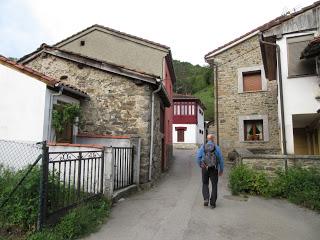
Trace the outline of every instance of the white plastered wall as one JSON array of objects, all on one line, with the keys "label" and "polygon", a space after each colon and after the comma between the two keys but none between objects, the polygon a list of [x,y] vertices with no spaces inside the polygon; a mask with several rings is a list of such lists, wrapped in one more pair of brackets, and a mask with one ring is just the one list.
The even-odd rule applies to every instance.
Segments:
[{"label": "white plastered wall", "polygon": [[[281,51],[281,64],[282,70],[283,88],[284,110],[285,122],[286,134],[287,150],[288,154],[293,154],[294,152],[293,124],[292,119],[292,115],[297,114],[305,114],[316,113],[320,107],[320,103],[315,98],[319,93],[319,86],[320,82],[319,77],[315,76],[308,76],[300,77],[288,78],[288,70],[287,47],[287,38],[292,37],[306,35],[310,34],[315,32],[307,32],[303,33],[300,33],[284,35],[281,39],[277,40],[277,44],[279,44]],[[279,108],[279,118],[281,122],[280,112]],[[280,104],[278,104],[278,105],[280,109]]]},{"label": "white plastered wall", "polygon": [[36,142],[43,140],[43,130],[45,115],[46,89],[46,84],[16,70],[0,64],[0,121],[0,139]]},{"label": "white plastered wall", "polygon": [[[195,124],[173,124],[173,143],[189,143],[196,144],[197,139],[197,135],[196,133],[197,129],[197,125]],[[187,128],[185,132],[184,133],[184,142],[178,142],[177,139],[177,131],[175,128],[177,127],[185,127]]]}]

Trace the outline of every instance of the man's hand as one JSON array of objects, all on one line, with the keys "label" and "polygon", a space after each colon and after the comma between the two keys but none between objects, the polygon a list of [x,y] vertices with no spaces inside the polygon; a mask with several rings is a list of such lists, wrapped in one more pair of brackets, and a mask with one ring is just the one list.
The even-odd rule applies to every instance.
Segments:
[{"label": "man's hand", "polygon": [[222,176],[223,175],[223,171],[219,171],[219,176]]}]

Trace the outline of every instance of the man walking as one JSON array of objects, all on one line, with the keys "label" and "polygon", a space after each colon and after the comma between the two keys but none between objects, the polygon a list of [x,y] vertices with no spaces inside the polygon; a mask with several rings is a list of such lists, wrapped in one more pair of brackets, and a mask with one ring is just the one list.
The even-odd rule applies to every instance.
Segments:
[{"label": "man walking", "polygon": [[[197,164],[201,167],[202,171],[202,192],[204,200],[204,206],[208,206],[209,202],[209,196],[210,198],[210,208],[216,208],[217,192],[218,176],[222,176],[224,167],[224,160],[220,149],[218,145],[214,143],[214,136],[210,134],[207,137],[207,143],[201,146],[197,153]],[[211,194],[211,198],[209,192],[209,178],[211,181],[212,189]]]}]

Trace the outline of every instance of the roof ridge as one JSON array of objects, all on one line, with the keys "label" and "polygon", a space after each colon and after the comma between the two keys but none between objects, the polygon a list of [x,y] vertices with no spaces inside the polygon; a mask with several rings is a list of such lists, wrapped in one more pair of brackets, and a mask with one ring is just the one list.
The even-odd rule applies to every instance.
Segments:
[{"label": "roof ridge", "polygon": [[116,33],[129,37],[142,41],[158,46],[164,48],[168,50],[170,50],[170,47],[167,46],[147,39],[130,34],[124,32],[108,27],[98,24],[94,24],[90,26],[60,41],[52,45],[52,46],[56,46],[70,39],[75,36],[84,32],[92,28],[93,28],[97,27],[102,28],[108,31],[112,31],[112,32]]},{"label": "roof ridge", "polygon": [[139,74],[147,76],[153,78],[159,78],[161,77],[150,73],[142,72],[135,69],[132,69],[125,66],[116,64],[117,63],[110,62],[103,60],[95,58],[85,55],[67,50],[61,49],[57,47],[53,46],[46,45],[43,49],[52,49],[54,50],[63,52],[81,57],[89,59],[103,63],[117,67],[119,67],[126,70],[132,71]]}]

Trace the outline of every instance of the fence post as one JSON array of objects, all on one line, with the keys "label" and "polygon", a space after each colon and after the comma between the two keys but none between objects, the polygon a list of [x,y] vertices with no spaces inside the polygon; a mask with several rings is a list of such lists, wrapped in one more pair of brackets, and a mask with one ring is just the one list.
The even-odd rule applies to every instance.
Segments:
[{"label": "fence post", "polygon": [[134,178],[134,159],[135,161],[134,156],[134,146],[132,146],[131,153],[131,162],[132,160],[131,165],[131,177],[130,182],[131,180],[130,184],[133,184]]},{"label": "fence post", "polygon": [[45,223],[47,214],[47,205],[48,185],[48,175],[49,155],[49,148],[47,147],[47,143],[45,140],[42,144],[42,160],[41,169],[40,184],[40,188],[39,211],[37,228],[40,232],[41,231]]},{"label": "fence post", "polygon": [[103,194],[104,184],[104,160],[105,162],[104,155],[105,147],[104,147],[101,153],[101,169],[100,176],[101,174],[100,185],[100,193]]},{"label": "fence post", "polygon": [[284,161],[285,167],[285,173],[287,173],[288,169],[288,158],[286,157]]},{"label": "fence post", "polygon": [[[81,188],[81,168],[82,154],[83,153],[79,152],[79,157],[78,172],[77,187],[77,192],[78,200],[80,200]],[[85,172],[85,169],[84,170]],[[83,177],[84,179],[84,176]]]}]

